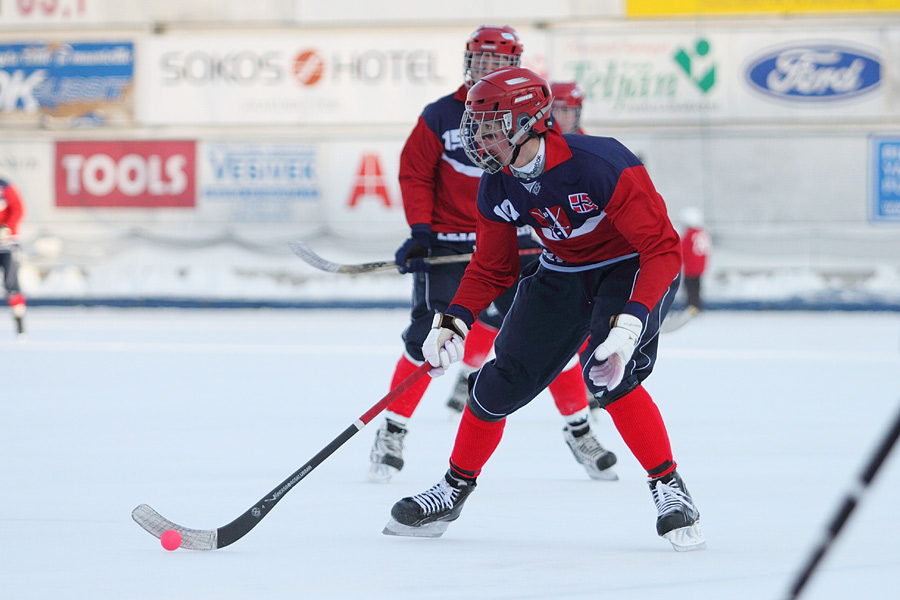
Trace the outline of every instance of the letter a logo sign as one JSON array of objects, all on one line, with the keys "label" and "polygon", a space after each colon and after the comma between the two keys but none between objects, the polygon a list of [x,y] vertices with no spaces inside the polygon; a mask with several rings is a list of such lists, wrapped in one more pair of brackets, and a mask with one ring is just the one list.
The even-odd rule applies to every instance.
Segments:
[{"label": "letter a logo sign", "polygon": [[378,155],[374,153],[364,153],[355,180],[348,204],[351,208],[356,206],[360,199],[379,198],[385,207],[391,207],[391,202]]}]

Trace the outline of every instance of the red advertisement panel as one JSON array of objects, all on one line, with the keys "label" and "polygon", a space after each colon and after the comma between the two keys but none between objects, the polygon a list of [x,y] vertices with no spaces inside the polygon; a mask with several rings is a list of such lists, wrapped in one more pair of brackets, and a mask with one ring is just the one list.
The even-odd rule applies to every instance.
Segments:
[{"label": "red advertisement panel", "polygon": [[151,208],[194,207],[196,202],[195,185],[195,141],[80,141],[56,143],[55,172],[56,206],[85,208],[102,207]]}]

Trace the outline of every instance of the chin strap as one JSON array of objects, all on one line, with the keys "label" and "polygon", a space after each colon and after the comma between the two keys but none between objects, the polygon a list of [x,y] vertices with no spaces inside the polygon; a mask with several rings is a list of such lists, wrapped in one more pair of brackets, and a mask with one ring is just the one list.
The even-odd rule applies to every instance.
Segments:
[{"label": "chin strap", "polygon": [[538,177],[543,171],[546,154],[542,143],[538,151],[533,168],[529,171],[522,171],[512,166],[515,162],[519,154],[522,147],[528,141],[533,138],[540,137],[536,134],[530,133],[526,139],[520,144],[515,146],[514,150],[509,163],[512,174],[519,179],[528,180]]}]

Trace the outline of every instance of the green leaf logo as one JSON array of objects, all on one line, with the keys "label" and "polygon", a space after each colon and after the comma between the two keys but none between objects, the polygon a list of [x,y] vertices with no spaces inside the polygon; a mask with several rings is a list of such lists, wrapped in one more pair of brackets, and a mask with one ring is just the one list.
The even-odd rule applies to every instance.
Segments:
[{"label": "green leaf logo", "polygon": [[[704,39],[698,40],[693,49],[686,50],[682,48],[678,49],[673,58],[676,63],[685,73],[688,77],[704,94],[710,90],[715,84],[715,65],[701,59],[708,55],[710,50],[710,45],[708,41]],[[708,70],[702,70],[704,64],[709,64]]]}]

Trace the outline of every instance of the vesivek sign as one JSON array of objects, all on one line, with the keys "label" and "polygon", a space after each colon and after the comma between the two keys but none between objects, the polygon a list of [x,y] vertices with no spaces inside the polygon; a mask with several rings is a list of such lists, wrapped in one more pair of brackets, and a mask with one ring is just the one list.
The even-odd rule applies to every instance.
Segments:
[{"label": "vesivek sign", "polygon": [[838,101],[859,96],[877,89],[881,81],[881,64],[878,56],[873,53],[836,42],[798,42],[790,45],[768,50],[749,61],[745,71],[746,81],[752,89],[768,97],[790,102],[819,102]]}]

